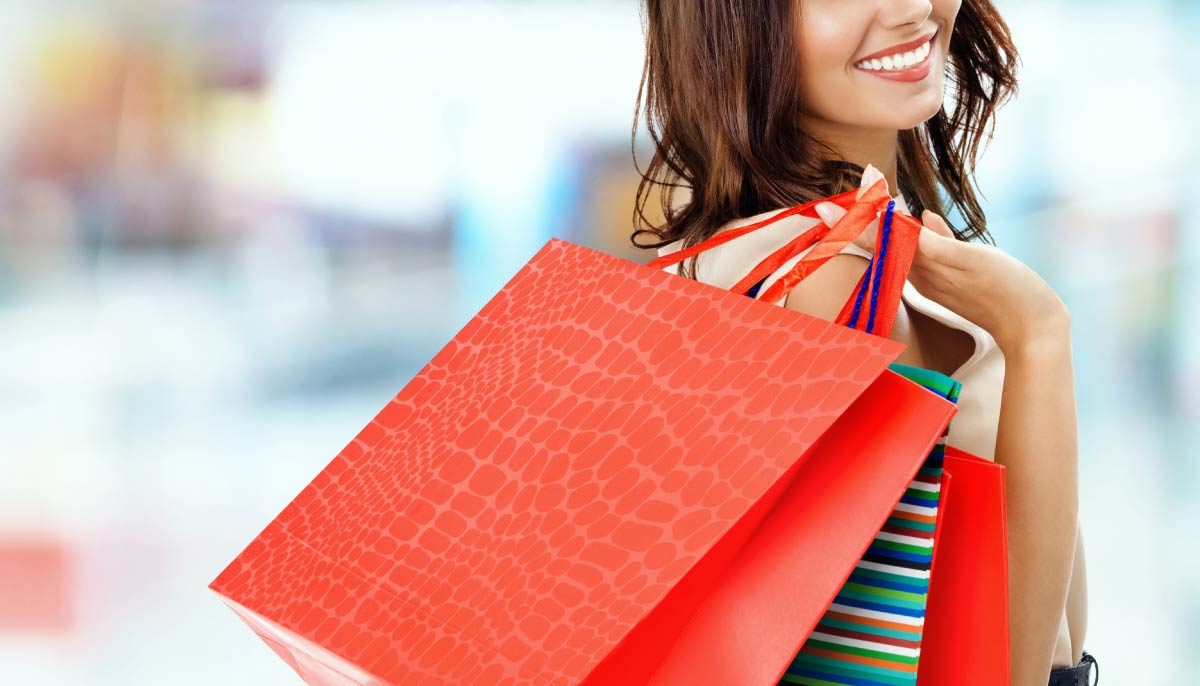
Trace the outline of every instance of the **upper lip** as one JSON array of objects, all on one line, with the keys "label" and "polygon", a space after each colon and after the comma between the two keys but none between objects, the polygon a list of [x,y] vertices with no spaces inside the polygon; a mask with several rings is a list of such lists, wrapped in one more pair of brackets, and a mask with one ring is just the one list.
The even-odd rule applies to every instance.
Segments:
[{"label": "upper lip", "polygon": [[906,42],[898,44],[856,60],[856,64],[867,60],[878,59],[904,53],[919,47],[933,38],[938,31],[935,29],[922,37]]}]

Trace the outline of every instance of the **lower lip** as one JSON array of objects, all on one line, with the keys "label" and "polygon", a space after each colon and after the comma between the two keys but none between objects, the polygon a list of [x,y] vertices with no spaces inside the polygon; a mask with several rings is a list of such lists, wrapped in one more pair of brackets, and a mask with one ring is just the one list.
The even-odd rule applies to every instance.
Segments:
[{"label": "lower lip", "polygon": [[855,66],[857,70],[870,75],[889,80],[905,82],[915,82],[920,81],[927,77],[931,72],[936,50],[936,39],[930,42],[930,50],[925,60],[909,68],[901,70],[870,70]]}]

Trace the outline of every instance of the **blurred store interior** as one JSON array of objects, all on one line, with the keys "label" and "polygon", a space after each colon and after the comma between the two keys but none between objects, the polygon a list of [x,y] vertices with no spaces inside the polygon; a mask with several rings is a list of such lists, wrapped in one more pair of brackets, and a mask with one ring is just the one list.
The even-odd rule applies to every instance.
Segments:
[{"label": "blurred store interior", "polygon": [[[26,686],[296,685],[297,678],[205,586],[551,236],[644,262],[628,239],[636,183],[629,137],[643,51],[638,2],[163,0],[0,2],[0,89],[0,532],[0,683]],[[1164,686],[1200,684],[1200,548],[1192,544],[1200,527],[1200,254],[1199,93],[1192,82],[1200,63],[1200,4],[1192,0],[998,0],[1022,52],[1021,91],[1003,111],[978,173],[996,242],[1044,276],[1071,308],[1079,406],[1081,493],[1091,604],[1086,647],[1100,659],[1106,683]],[[642,136],[638,163],[650,159]]]}]

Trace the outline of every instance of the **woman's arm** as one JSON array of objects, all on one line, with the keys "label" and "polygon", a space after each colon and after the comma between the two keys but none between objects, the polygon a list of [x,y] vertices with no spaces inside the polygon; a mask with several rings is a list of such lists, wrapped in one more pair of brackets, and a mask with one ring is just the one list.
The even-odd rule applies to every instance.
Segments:
[{"label": "woman's arm", "polygon": [[1076,545],[1078,505],[1077,430],[1072,356],[1069,332],[1034,337],[1015,343],[1005,350],[1005,374],[994,461],[1005,466],[1009,560],[1011,683],[1015,686],[1043,686],[1047,683],[1059,627],[1066,603]]},{"label": "woman's arm", "polygon": [[1036,272],[995,246],[957,241],[943,218],[927,210],[923,215],[924,225],[909,277],[920,292],[986,329],[1005,355],[1005,376],[998,422],[995,461],[1006,466],[1006,496],[1008,521],[1011,685],[1017,686],[1045,686],[1052,666],[1072,571],[1078,515],[1077,432],[1069,314],[1063,302]]},{"label": "woman's arm", "polygon": [[1071,665],[1078,664],[1085,644],[1087,625],[1087,585],[1086,562],[1082,529],[1082,522],[1077,526],[1075,551],[1069,590],[1066,605],[1071,651]]},{"label": "woman's arm", "polygon": [[[1010,676],[1012,686],[1044,686],[1048,681],[1070,581],[1076,544],[1078,504],[1077,471],[1077,431],[1069,313],[1063,302],[1034,271],[995,246],[958,241],[942,217],[927,210],[909,278],[921,293],[987,330],[1005,355],[1005,373],[994,460],[1006,467],[1006,498],[1009,536]],[[837,256],[802,282],[785,301],[786,307],[833,319],[840,305],[831,295],[845,293],[862,273],[862,266]],[[872,231],[865,231],[854,242],[873,250]]]}]

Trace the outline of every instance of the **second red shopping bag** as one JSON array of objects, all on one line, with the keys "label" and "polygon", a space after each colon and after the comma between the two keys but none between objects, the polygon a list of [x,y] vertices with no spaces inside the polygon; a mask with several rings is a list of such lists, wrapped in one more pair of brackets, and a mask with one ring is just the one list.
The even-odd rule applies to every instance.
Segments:
[{"label": "second red shopping bag", "polygon": [[946,450],[944,465],[944,505],[940,514],[928,602],[921,668],[918,674],[917,686],[955,686],[969,673],[971,682],[980,686],[1008,686],[1010,669],[1007,538],[1004,466],[949,445]]}]

